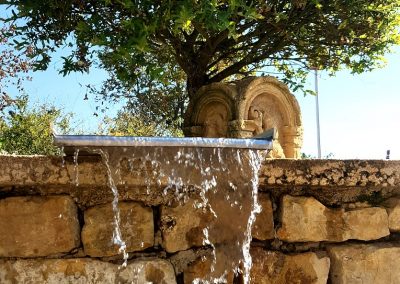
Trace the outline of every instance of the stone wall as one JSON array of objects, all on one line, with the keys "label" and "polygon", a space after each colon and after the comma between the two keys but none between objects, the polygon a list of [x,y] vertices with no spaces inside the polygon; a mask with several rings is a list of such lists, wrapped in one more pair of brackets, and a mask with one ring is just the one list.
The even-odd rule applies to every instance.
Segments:
[{"label": "stone wall", "polygon": [[[162,186],[148,188],[141,179],[124,176],[119,186],[119,204],[122,236],[126,243],[129,259],[126,268],[121,268],[121,256],[118,247],[112,244],[114,216],[111,204],[113,197],[107,185],[106,170],[98,157],[80,158],[78,169],[70,159],[64,161],[56,157],[33,157],[1,156],[0,161],[0,283],[191,283],[193,279],[204,276],[211,263],[203,258],[211,253],[210,249],[203,246],[201,232],[211,216],[192,206],[191,200],[183,204],[175,202],[174,197],[162,193]],[[400,161],[269,160],[264,162],[260,175],[259,199],[262,209],[253,228],[251,250],[253,265],[251,271],[252,283],[398,283],[400,279],[400,193]],[[229,283],[240,283],[240,276],[227,275]]]}]

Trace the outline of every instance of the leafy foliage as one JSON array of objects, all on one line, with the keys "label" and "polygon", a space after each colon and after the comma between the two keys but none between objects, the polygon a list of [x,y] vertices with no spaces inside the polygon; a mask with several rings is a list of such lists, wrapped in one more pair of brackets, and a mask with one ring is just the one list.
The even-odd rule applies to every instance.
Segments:
[{"label": "leafy foliage", "polygon": [[399,0],[300,0],[272,1],[222,0],[141,1],[125,0],[120,1],[106,0],[26,1],[4,0],[14,11],[8,21],[20,20],[18,30],[23,39],[18,44],[19,48],[34,45],[35,69],[46,69],[51,59],[51,52],[62,46],[73,48],[72,53],[64,57],[63,75],[76,70],[87,71],[92,61],[99,57],[103,65],[112,70],[117,79],[133,85],[144,72],[152,78],[165,78],[164,69],[159,59],[159,54],[169,54],[168,63],[174,65],[175,61],[187,76],[187,89],[190,97],[204,84],[225,80],[234,75],[245,75],[269,66],[271,71],[282,73],[288,82],[301,82],[310,66],[335,71],[345,66],[358,73],[373,68],[391,44],[399,43]]},{"label": "leafy foliage", "polygon": [[103,128],[99,134],[105,134],[117,136],[167,136],[182,137],[183,135],[182,131],[176,126],[166,125],[166,123],[158,123],[144,120],[140,115],[136,115],[131,113],[130,111],[123,110],[118,112],[117,116],[114,118],[105,118]]},{"label": "leafy foliage", "polygon": [[61,110],[49,105],[40,105],[33,108],[28,108],[28,100],[27,96],[19,96],[14,103],[3,110],[3,115],[0,119],[0,152],[5,152],[11,154],[27,155],[38,154],[46,155],[59,154],[60,150],[53,145],[51,125],[57,127],[61,132],[66,133],[69,129],[69,120],[71,115],[64,115]]},{"label": "leafy foliage", "polygon": [[[177,133],[183,121],[182,120],[186,106],[188,102],[188,97],[185,88],[185,75],[176,64],[172,65],[168,59],[169,53],[164,54],[160,54],[158,58],[164,67],[161,72],[164,73],[162,77],[152,75],[145,72],[144,67],[142,67],[142,71],[134,83],[119,80],[115,75],[112,65],[103,67],[109,71],[109,78],[103,83],[101,88],[99,89],[94,86],[88,86],[89,94],[94,95],[101,99],[102,106],[104,106],[103,102],[116,101],[123,99],[126,103],[124,110],[120,112],[119,117],[129,113],[143,121],[152,124],[163,125],[163,129],[169,129],[166,131],[155,131],[160,135],[164,135],[167,133]],[[108,107],[107,103],[104,107]]]},{"label": "leafy foliage", "polygon": [[29,57],[32,52],[32,48],[28,45],[25,49],[19,51],[14,49],[12,42],[10,42],[10,38],[16,33],[15,26],[11,25],[4,25],[0,27],[0,112],[5,108],[15,102],[7,91],[8,88],[15,87],[18,93],[23,93],[24,91],[23,84],[24,80],[29,80],[31,79],[28,73],[31,69],[31,61]]}]

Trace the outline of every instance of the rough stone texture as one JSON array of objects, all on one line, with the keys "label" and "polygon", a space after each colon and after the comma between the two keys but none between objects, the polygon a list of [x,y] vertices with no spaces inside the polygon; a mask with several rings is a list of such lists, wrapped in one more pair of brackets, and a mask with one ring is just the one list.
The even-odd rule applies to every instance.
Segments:
[{"label": "rough stone texture", "polygon": [[375,207],[369,208],[361,208],[349,211],[340,210],[327,208],[314,198],[304,197],[295,197],[287,195],[283,197],[282,206],[282,217],[281,215],[282,226],[277,233],[279,239],[290,242],[307,242],[330,241],[344,241],[349,239],[372,240],[381,238],[390,234],[388,227],[388,217],[386,211],[382,208]]},{"label": "rough stone texture", "polygon": [[77,207],[71,198],[66,196],[49,196],[47,197],[11,197],[0,200],[0,257],[32,257],[45,256],[69,252],[80,245],[80,228],[77,216]]},{"label": "rough stone texture", "polygon": [[[198,282],[194,282],[197,278],[197,281],[201,279],[202,280],[210,281],[204,283],[214,283],[213,280],[215,279],[209,279],[208,277],[210,273],[212,264],[212,258],[209,254],[208,257],[199,258],[197,259],[188,266],[183,272],[184,280],[184,284],[187,284],[196,283]],[[218,283],[223,283],[232,284],[234,279],[234,274],[235,273],[231,272],[225,277],[223,282],[215,282]],[[204,282],[199,282],[202,283]]]},{"label": "rough stone texture", "polygon": [[389,230],[392,232],[400,232],[400,199],[398,198],[391,198],[385,202],[385,204],[389,218]]},{"label": "rough stone texture", "polygon": [[[260,173],[260,189],[278,194],[287,193],[293,195],[304,195],[313,196],[327,204],[337,204],[343,202],[366,201],[389,197],[396,192],[400,193],[400,161],[370,160],[366,161],[354,160],[285,160],[276,159],[264,161]],[[106,170],[99,157],[79,157],[78,176],[79,186],[75,186],[75,171],[72,157],[66,157],[64,167],[61,157],[29,156],[0,156],[0,196],[67,194],[74,198],[80,207],[92,206],[112,201],[113,196],[111,190],[106,186],[107,182]],[[146,204],[153,205],[167,204],[175,199],[175,195],[162,195],[163,189],[155,183],[145,184],[143,176],[131,176],[123,174],[119,189],[119,200],[141,201]],[[122,166],[121,173],[130,172]]]},{"label": "rough stone texture", "polygon": [[[82,230],[82,240],[85,254],[94,257],[110,256],[119,254],[119,246],[112,243],[115,226],[114,214],[111,204],[99,205],[86,210],[84,214],[85,224]],[[139,203],[131,202],[120,202],[118,206],[120,213],[120,227],[123,241],[125,241],[127,252],[139,251],[147,248],[153,246],[154,242],[154,229],[153,212],[150,207],[146,207]]]},{"label": "rough stone texture", "polygon": [[263,164],[260,174],[260,190],[271,191],[275,194],[287,193],[293,195],[305,195],[315,197],[326,204],[335,204],[346,202],[368,201],[373,204],[378,199],[387,198],[400,191],[400,161],[365,160],[283,160],[275,159],[277,160],[266,160]]},{"label": "rough stone texture", "polygon": [[352,283],[375,284],[392,284],[399,283],[400,275],[400,247],[393,247],[389,245],[377,244],[370,244],[366,245],[362,244],[356,244],[352,245],[333,246],[327,249],[331,260],[331,266],[330,279],[333,284]]},{"label": "rough stone texture", "polygon": [[292,242],[322,241],[328,239],[328,232],[327,223],[328,219],[325,213],[326,207],[322,204],[313,198],[301,197],[294,197],[287,195],[283,197],[282,206],[282,216],[281,218],[282,226],[277,233],[278,238],[285,241]]},{"label": "rough stone texture", "polygon": [[[348,211],[343,213],[343,217],[344,223],[346,227],[343,233],[342,239],[345,240],[351,239],[366,240],[373,240],[381,238],[386,236],[390,234],[389,230],[388,217],[387,213],[385,209],[376,207],[370,208],[364,208]],[[336,230],[338,229],[334,227],[330,227],[330,231]]]},{"label": "rough stone texture", "polygon": [[[49,156],[4,156],[0,155],[0,196],[41,195],[57,195],[64,194],[69,195],[74,198],[79,207],[85,208],[101,204],[113,202],[113,193],[107,185],[107,171],[102,161],[100,156],[78,156],[78,166],[75,166],[72,156],[67,156],[64,161],[61,157]],[[150,182],[144,178],[146,171],[152,172],[151,164],[138,170],[142,165],[135,164],[133,169],[126,163],[121,164],[121,179],[118,185],[119,199],[126,201],[139,201],[149,205],[155,205],[166,204],[177,198],[172,194],[163,194],[163,190],[166,185],[164,179],[160,185],[154,179]]]},{"label": "rough stone texture", "polygon": [[218,137],[251,137],[272,128],[276,129],[277,134],[274,141],[283,151],[276,157],[299,158],[303,132],[299,104],[286,86],[273,77],[265,77],[251,77],[228,83],[214,83],[200,88],[190,103],[185,114],[184,131],[187,136]]},{"label": "rough stone texture", "polygon": [[256,215],[256,220],[253,225],[252,232],[252,237],[259,240],[265,240],[272,239],[275,237],[273,217],[273,213],[271,200],[267,194],[260,193],[258,196],[258,201],[261,208],[261,212]]},{"label": "rough stone texture", "polygon": [[204,212],[203,209],[195,208],[193,199],[184,204],[179,204],[175,207],[165,206],[161,206],[161,222],[160,226],[163,238],[163,246],[166,250],[168,252],[172,253],[178,251],[185,250],[189,248],[203,245],[203,229],[207,226],[207,222],[211,220],[212,218],[211,214]]},{"label": "rough stone texture", "polygon": [[21,283],[44,283],[48,284],[69,283],[103,283],[107,284],[114,283],[154,283],[171,284],[176,283],[174,271],[172,265],[166,260],[157,259],[137,260],[128,264],[126,268],[119,269],[117,265],[106,262],[81,258],[83,259],[38,260],[0,260],[0,283],[4,284]]},{"label": "rough stone texture", "polygon": [[306,284],[319,283],[324,284],[327,282],[330,264],[329,258],[325,256],[319,256],[315,253],[311,252],[293,255],[287,255],[273,251],[267,251],[260,248],[253,248],[251,251],[253,261],[253,265],[251,271],[251,283],[258,284],[275,284],[298,283]]}]

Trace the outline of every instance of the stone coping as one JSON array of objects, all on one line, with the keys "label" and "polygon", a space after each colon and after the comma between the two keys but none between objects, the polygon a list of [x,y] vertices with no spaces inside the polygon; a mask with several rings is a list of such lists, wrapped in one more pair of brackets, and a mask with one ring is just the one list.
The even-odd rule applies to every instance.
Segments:
[{"label": "stone coping", "polygon": [[[368,160],[312,160],[274,159],[264,161],[260,174],[260,190],[269,192],[273,195],[289,194],[296,195],[309,195],[314,196],[322,202],[329,204],[344,202],[367,201],[369,197],[388,197],[400,191],[400,161]],[[8,196],[28,194],[36,195],[61,194],[67,194],[77,198],[80,205],[87,206],[108,202],[112,199],[112,195],[107,186],[107,180],[106,169],[99,156],[79,156],[79,163],[77,169],[71,156],[64,160],[60,157],[52,156],[22,156],[2,155],[0,159],[0,196]],[[124,175],[119,186],[121,200],[137,200],[149,205],[159,205],[171,201],[173,197],[162,194],[162,186],[157,186],[155,182],[149,185],[145,183],[143,176],[139,173],[138,175]],[[189,189],[188,194],[195,192]]]}]

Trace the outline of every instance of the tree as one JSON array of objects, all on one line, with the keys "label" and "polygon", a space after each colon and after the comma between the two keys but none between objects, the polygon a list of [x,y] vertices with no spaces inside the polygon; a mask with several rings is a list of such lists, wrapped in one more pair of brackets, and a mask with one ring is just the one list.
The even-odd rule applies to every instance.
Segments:
[{"label": "tree", "polygon": [[[159,57],[164,61],[164,77],[151,76],[144,71],[140,73],[133,85],[124,81],[119,80],[111,70],[109,70],[109,77],[102,85],[100,89],[92,85],[88,86],[88,93],[101,99],[101,105],[104,109],[109,106],[103,102],[116,101],[122,99],[126,100],[126,104],[118,114],[117,120],[128,118],[129,115],[134,116],[134,120],[141,121],[142,126],[147,123],[151,129],[153,125],[157,125],[157,131],[144,131],[143,136],[156,135],[178,134],[182,131],[180,129],[183,122],[183,118],[188,99],[185,89],[185,75],[176,65],[172,65],[160,55]],[[110,125],[111,120],[107,119],[106,125]],[[160,130],[162,125],[165,130]],[[134,123],[128,119],[129,123]]]},{"label": "tree", "polygon": [[28,108],[28,98],[26,95],[17,97],[12,104],[3,109],[3,114],[0,118],[0,153],[5,152],[11,154],[27,155],[38,154],[46,155],[59,154],[61,150],[53,145],[52,132],[51,126],[57,127],[63,134],[69,131],[69,124],[70,114],[63,114],[61,110],[51,105],[39,105],[32,108]]},{"label": "tree", "polygon": [[0,111],[16,102],[9,93],[7,89],[14,87],[18,93],[23,93],[24,89],[23,84],[24,80],[30,80],[28,73],[31,69],[31,61],[29,57],[33,49],[28,45],[26,48],[19,51],[15,49],[9,39],[16,34],[15,26],[11,25],[4,25],[0,27]]},{"label": "tree", "polygon": [[257,70],[264,70],[282,73],[286,82],[301,86],[309,67],[316,67],[334,72],[345,66],[358,73],[374,68],[391,45],[399,42],[399,0],[272,0],[268,1],[230,0],[187,0],[175,1],[145,0],[141,1],[127,0],[93,0],[39,1],[3,0],[14,12],[5,20],[17,23],[20,40],[18,47],[34,46],[35,69],[45,69],[49,64],[52,52],[58,47],[68,47],[72,52],[63,58],[64,64],[61,72],[65,74],[72,71],[87,71],[90,65],[100,59],[100,66],[110,70],[117,80],[132,86],[145,74],[153,79],[162,80],[167,77],[164,66],[176,66],[185,73],[189,100],[200,87],[206,84],[230,79],[234,76],[245,76]]}]

